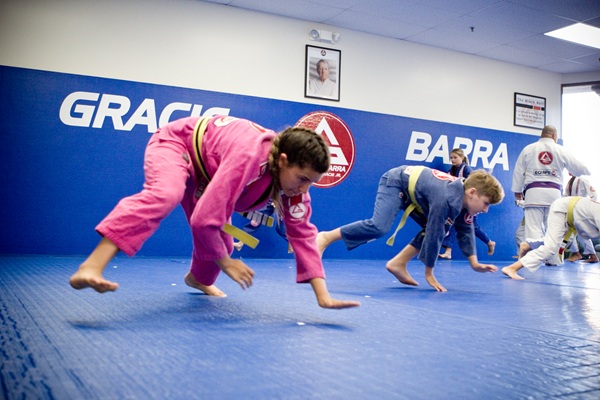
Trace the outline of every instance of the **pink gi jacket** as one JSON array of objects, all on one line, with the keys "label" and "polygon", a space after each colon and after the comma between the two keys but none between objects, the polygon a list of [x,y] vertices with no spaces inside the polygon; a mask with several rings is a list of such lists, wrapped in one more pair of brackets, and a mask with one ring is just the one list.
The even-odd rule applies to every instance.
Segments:
[{"label": "pink gi jacket", "polygon": [[[269,171],[268,160],[272,140],[276,133],[247,120],[226,116],[218,116],[210,119],[205,131],[201,148],[203,162],[210,179],[208,184],[201,173],[194,152],[193,133],[198,117],[185,118],[172,122],[161,128],[154,134],[147,147],[144,166],[146,181],[142,192],[124,199],[113,210],[96,228],[99,233],[113,241],[122,251],[129,255],[135,254],[158,227],[159,223],[181,202],[192,231],[194,246],[192,261],[192,273],[202,283],[208,285],[213,283],[219,271],[214,261],[232,253],[233,238],[222,231],[224,224],[230,222],[232,213],[260,209],[267,203],[273,178]],[[309,193],[291,198],[282,195],[284,221],[286,225],[288,239],[294,250],[297,267],[297,282],[305,282],[315,277],[325,278],[321,259],[316,243],[317,228],[310,223],[311,207]]]}]

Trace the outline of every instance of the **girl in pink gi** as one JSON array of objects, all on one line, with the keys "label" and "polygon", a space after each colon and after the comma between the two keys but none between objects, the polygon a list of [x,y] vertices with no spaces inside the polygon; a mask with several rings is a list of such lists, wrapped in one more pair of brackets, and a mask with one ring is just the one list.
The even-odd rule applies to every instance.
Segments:
[{"label": "girl in pink gi", "polygon": [[70,279],[71,286],[77,290],[90,287],[100,293],[117,290],[119,284],[106,280],[102,275],[106,266],[119,250],[130,256],[134,255],[154,232],[160,223],[177,205],[181,204],[191,228],[194,244],[190,271],[184,279],[187,285],[212,296],[226,297],[214,284],[221,270],[244,289],[252,285],[254,273],[243,261],[231,258],[233,247],[233,238],[222,230],[235,211],[242,212],[260,209],[272,198],[283,215],[289,240],[296,258],[298,283],[310,282],[320,307],[327,308],[343,308],[359,306],[358,302],[337,300],[330,297],[324,280],[325,274],[316,241],[317,229],[310,221],[311,209],[309,187],[320,179],[329,167],[329,151],[323,139],[313,131],[298,127],[288,128],[279,135],[250,121],[226,116],[204,117],[191,117],[174,121],[161,128],[153,135],[146,149],[144,165],[145,181],[143,190],[139,193],[121,200],[114,209],[96,228],[103,239]]}]

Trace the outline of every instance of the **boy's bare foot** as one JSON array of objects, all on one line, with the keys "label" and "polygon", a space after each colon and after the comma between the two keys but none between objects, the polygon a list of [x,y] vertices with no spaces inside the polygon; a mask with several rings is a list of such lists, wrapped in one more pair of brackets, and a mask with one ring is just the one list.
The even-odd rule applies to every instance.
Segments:
[{"label": "boy's bare foot", "polygon": [[493,255],[493,254],[495,250],[496,242],[490,240],[487,244],[488,248],[488,255]]},{"label": "boy's bare foot", "polygon": [[452,256],[451,258],[451,253],[446,252],[446,253],[439,254],[438,257],[444,259],[451,260]]},{"label": "boy's bare foot", "polygon": [[184,278],[185,283],[190,287],[197,289],[210,296],[221,297],[226,297],[228,296],[214,285],[206,286],[197,281],[195,277],[189,271]]},{"label": "boy's bare foot", "polygon": [[78,290],[86,288],[91,288],[99,293],[103,293],[109,291],[115,291],[118,287],[118,283],[109,281],[103,278],[102,274],[97,272],[96,269],[87,267],[82,265],[76,273],[72,275],[69,281],[70,284],[73,288]]},{"label": "boy's bare foot", "polygon": [[501,271],[503,274],[515,280],[523,280],[526,278],[524,278],[519,275],[518,275],[516,271],[509,267],[503,267]]},{"label": "boy's bare foot", "polygon": [[405,284],[414,286],[418,286],[418,284],[407,271],[407,264],[400,264],[392,265],[389,261],[386,265],[386,269],[393,275],[397,278],[399,282]]},{"label": "boy's bare foot", "polygon": [[579,252],[575,252],[568,258],[564,261],[574,262],[582,259],[583,258],[581,254]]},{"label": "boy's bare foot", "polygon": [[585,263],[598,263],[599,261],[599,260],[596,254],[590,254],[587,260],[585,260]]}]

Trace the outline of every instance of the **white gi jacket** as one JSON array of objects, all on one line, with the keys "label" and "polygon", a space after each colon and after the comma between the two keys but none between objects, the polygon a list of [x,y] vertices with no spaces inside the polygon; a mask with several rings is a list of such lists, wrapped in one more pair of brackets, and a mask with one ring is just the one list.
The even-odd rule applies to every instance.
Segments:
[{"label": "white gi jacket", "polygon": [[589,175],[590,171],[583,163],[551,138],[541,138],[536,142],[530,144],[524,148],[518,158],[513,172],[512,189],[513,193],[525,193],[525,207],[547,207],[562,196],[563,172],[565,168],[575,176]]},{"label": "white gi jacket", "polygon": [[593,200],[597,200],[597,193],[595,189],[587,179],[583,177],[577,177],[573,176],[566,185],[565,190],[565,196],[576,196],[589,197],[593,199]]},{"label": "white gi jacket", "polygon": [[[567,213],[570,197],[564,197],[551,204],[550,213],[548,219],[548,226],[545,237],[541,240],[533,241],[528,241],[533,250],[528,253],[520,260],[525,267],[532,271],[537,270],[544,260],[558,252],[561,243],[568,229],[567,218]],[[600,237],[600,204],[588,197],[583,197],[576,204],[573,211],[573,223],[580,237],[584,239],[594,239]]]}]

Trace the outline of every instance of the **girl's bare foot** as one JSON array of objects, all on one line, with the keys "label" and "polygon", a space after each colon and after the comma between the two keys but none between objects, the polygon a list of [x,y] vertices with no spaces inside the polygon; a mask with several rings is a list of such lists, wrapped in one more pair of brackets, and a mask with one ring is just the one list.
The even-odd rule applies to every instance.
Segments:
[{"label": "girl's bare foot", "polygon": [[526,279],[517,274],[517,271],[509,267],[503,267],[501,271],[503,274],[515,280],[523,280]]},{"label": "girl's bare foot", "polygon": [[107,280],[103,278],[102,274],[97,272],[96,268],[89,268],[84,265],[81,265],[78,271],[71,276],[69,283],[73,288],[78,290],[86,288],[91,288],[100,293],[103,293],[109,291],[114,291],[118,288],[118,284]]},{"label": "girl's bare foot", "polygon": [[227,295],[215,286],[213,285],[208,286],[204,285],[197,281],[193,275],[189,271],[184,278],[185,283],[190,287],[197,289],[210,296],[221,297],[227,297]]},{"label": "girl's bare foot", "polygon": [[447,260],[451,260],[452,256],[451,258],[452,249],[449,247],[445,247],[444,245],[445,250],[444,253],[440,254],[438,254],[438,258],[447,259]]},{"label": "girl's bare foot", "polygon": [[418,286],[418,284],[411,276],[408,272],[406,267],[408,266],[404,263],[392,265],[389,261],[386,265],[386,269],[393,275],[398,279],[398,281],[404,284],[415,286]]},{"label": "girl's bare foot", "polygon": [[487,244],[488,248],[488,255],[493,255],[493,254],[495,250],[496,242],[490,240]]},{"label": "girl's bare foot", "polygon": [[109,239],[103,237],[95,249],[81,265],[76,273],[71,276],[70,281],[70,285],[75,289],[91,288],[100,293],[110,291],[114,291],[118,288],[118,284],[104,279],[103,272],[106,266],[112,258],[116,255],[119,250],[117,246]]},{"label": "girl's bare foot", "polygon": [[429,285],[435,289],[436,291],[443,292],[447,292],[447,289],[440,284],[434,276],[433,274],[426,274],[425,278]]}]

